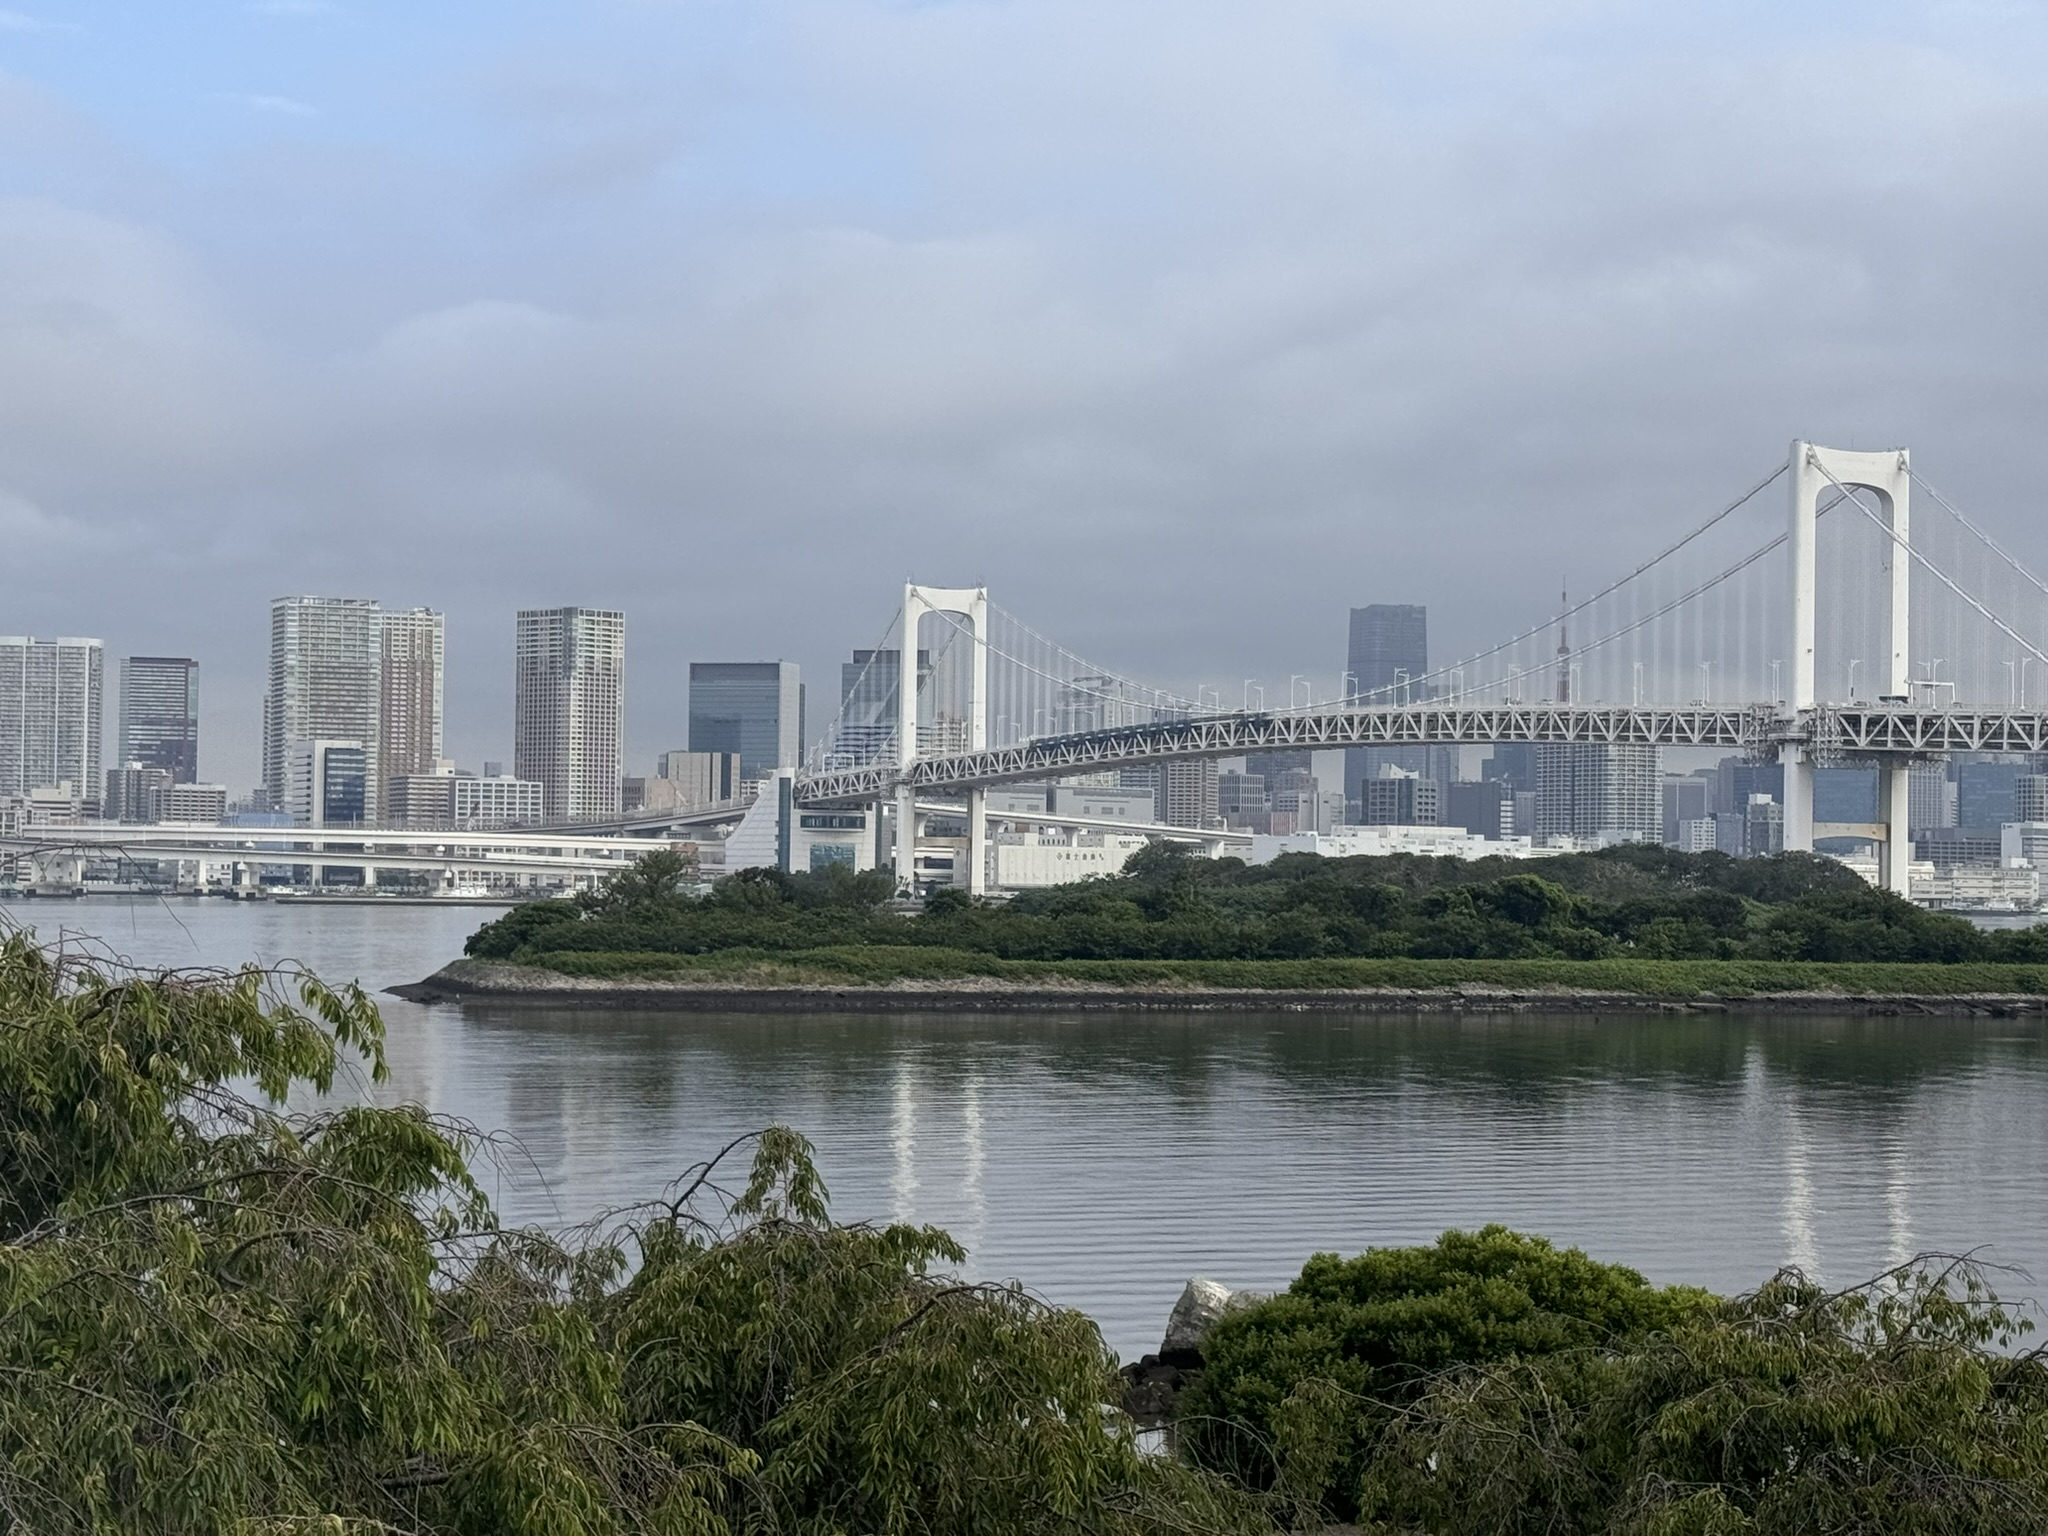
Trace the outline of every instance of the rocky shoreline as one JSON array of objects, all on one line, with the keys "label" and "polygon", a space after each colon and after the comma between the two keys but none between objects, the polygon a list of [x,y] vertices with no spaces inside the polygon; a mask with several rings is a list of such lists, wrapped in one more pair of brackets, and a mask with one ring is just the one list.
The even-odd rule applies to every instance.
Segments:
[{"label": "rocky shoreline", "polygon": [[1829,1015],[1964,1017],[2037,1017],[2048,1015],[2048,994],[1863,994],[1839,992],[1789,992],[1730,998],[1706,994],[1684,997],[1571,988],[1511,989],[1472,984],[1436,989],[1230,989],[1188,984],[1144,983],[1121,988],[1055,977],[1021,982],[989,977],[896,981],[882,985],[760,985],[681,978],[584,978],[493,961],[460,959],[419,982],[387,988],[391,994],[414,1002],[489,1001],[494,1003],[651,1008],[682,1012],[836,1012],[1199,1011],[1486,1014],[1490,1013],[1693,1014],[1759,1011]]}]

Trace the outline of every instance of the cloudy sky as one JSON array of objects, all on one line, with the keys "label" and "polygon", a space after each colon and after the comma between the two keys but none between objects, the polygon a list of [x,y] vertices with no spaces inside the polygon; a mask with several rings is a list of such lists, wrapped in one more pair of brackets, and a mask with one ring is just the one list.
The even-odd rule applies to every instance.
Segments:
[{"label": "cloudy sky", "polygon": [[435,0],[7,0],[0,37],[0,631],[102,635],[111,650],[192,653],[203,662],[207,776],[251,783],[269,597],[307,590],[448,611],[450,750],[467,764],[509,754],[512,609],[529,604],[617,605],[628,611],[631,755],[682,743],[687,661],[788,656],[826,693],[847,648],[871,643],[905,580],[990,583],[1002,604],[1086,654],[1167,684],[1340,671],[1348,605],[1427,602],[1437,660],[1547,612],[1560,575],[1606,576],[1743,489],[1799,434],[1849,447],[1909,442],[1921,471],[2033,557],[2048,556],[2031,456],[2044,424],[2048,14],[2038,2],[1670,5],[1669,0]]}]

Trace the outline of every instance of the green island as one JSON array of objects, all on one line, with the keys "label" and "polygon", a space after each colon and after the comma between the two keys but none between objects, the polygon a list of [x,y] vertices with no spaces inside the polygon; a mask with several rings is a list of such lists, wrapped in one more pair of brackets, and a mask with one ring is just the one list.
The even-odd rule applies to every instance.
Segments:
[{"label": "green island", "polygon": [[1171,1431],[1149,1444],[1127,1407],[1127,1380],[1090,1319],[1007,1284],[961,1279],[962,1248],[936,1227],[837,1223],[808,1143],[782,1127],[742,1138],[677,1176],[663,1198],[554,1232],[501,1226],[476,1171],[489,1138],[416,1109],[320,1099],[346,1071],[384,1078],[383,1023],[368,997],[297,971],[133,974],[58,955],[19,932],[0,937],[0,1533],[165,1536],[642,1536],[1113,1536],[1346,1531],[1474,1536],[1734,1536],[1738,1533],[2035,1533],[2048,1528],[2048,1359],[2018,1347],[2028,1326],[1967,1258],[1923,1258],[1842,1290],[1782,1271],[1738,1298],[1650,1285],[1636,1272],[1502,1228],[1447,1233],[1432,1245],[1313,1257],[1285,1293],[1229,1303],[1183,1359]]},{"label": "green island", "polygon": [[1987,931],[1873,888],[1839,862],[1800,853],[1748,860],[1630,845],[1527,863],[1504,860],[1284,857],[1265,865],[1198,859],[1159,844],[1136,853],[1119,876],[1022,893],[1004,904],[975,903],[956,890],[939,890],[916,913],[896,910],[888,872],[797,874],[748,869],[691,895],[683,862],[660,852],[592,894],[523,905],[474,933],[460,962],[420,990],[546,990],[550,980],[584,987],[652,985],[705,989],[962,987],[1200,992],[1569,994],[1694,1001],[1794,994],[1936,999],[2048,996],[2048,928]]}]

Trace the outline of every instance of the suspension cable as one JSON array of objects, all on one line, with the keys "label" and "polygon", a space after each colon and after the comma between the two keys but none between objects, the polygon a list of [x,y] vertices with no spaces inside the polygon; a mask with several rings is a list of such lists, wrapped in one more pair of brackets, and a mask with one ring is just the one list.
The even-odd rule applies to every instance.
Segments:
[{"label": "suspension cable", "polygon": [[2039,660],[2048,663],[2048,655],[2022,636],[1916,549],[1849,488],[1843,485],[1816,456],[1810,460],[1873,524],[1879,528],[1902,550],[2012,640]]},{"label": "suspension cable", "polygon": [[[870,670],[875,666],[877,659],[886,649],[886,642],[890,634],[896,630],[904,614],[900,602],[857,676],[851,689],[843,689],[839,710],[827,724],[824,735],[813,744],[807,756],[811,758],[813,767],[822,766],[827,758],[836,755],[836,742],[844,725],[848,698],[860,693]],[[914,652],[915,636],[908,643]]]},{"label": "suspension cable", "polygon": [[[1083,669],[1084,674],[1113,678],[1125,683],[1135,682],[1107,668],[1101,667],[1037,631],[1015,614],[991,602],[990,609],[1015,627],[1027,638],[1034,640]],[[1175,706],[1199,707],[1199,700],[1191,700],[1163,689],[1137,684],[1140,690]],[[1067,681],[999,650],[997,654],[1050,680],[1063,683]]]},{"label": "suspension cable", "polygon": [[1575,648],[1573,656],[1581,657],[1654,622],[1720,585],[1749,567],[1787,542],[1788,534],[1781,533],[1705,582],[1671,600],[1659,608],[1608,634]]},{"label": "suspension cable", "polygon": [[[1189,705],[1190,701],[1162,690],[1152,688],[1103,669],[1096,669],[1086,675],[1110,679],[1152,696],[1151,700],[1137,699],[1086,687],[1073,679],[1065,678],[1009,653],[991,642],[985,642],[991,654],[1042,679],[1074,693],[1108,703],[1131,704],[1157,709]],[[972,637],[972,630],[951,612],[940,612],[936,614],[961,633]],[[1071,660],[1093,667],[1090,662],[1028,630],[1033,636]]]},{"label": "suspension cable", "polygon": [[[1489,649],[1396,686],[1410,688],[1445,677],[1457,667],[1469,667],[1534,638],[1553,626],[1567,621],[1627,584],[1694,542],[1749,502],[1784,474],[1788,466],[1781,463],[1734,501],[1678,540],[1613,583],[1560,613]],[[1340,702],[1364,701],[1375,694],[1393,691],[1391,686],[1366,692],[1357,690]]]},{"label": "suspension cable", "polygon": [[2048,596],[2048,586],[1990,536],[1967,517],[1934,487],[1912,471],[1909,465],[1908,474],[1913,484],[1928,492],[1939,505],[2039,591]]}]

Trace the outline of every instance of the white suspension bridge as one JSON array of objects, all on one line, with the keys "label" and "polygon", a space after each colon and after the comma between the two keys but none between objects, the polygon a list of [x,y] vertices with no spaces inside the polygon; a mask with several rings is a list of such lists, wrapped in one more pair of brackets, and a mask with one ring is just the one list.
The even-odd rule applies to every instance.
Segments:
[{"label": "white suspension bridge", "polygon": [[[1953,753],[2048,752],[2048,714],[2027,707],[2029,681],[2048,686],[2048,585],[1913,471],[1908,450],[1846,451],[1795,440],[1785,463],[1616,581],[1455,664],[1367,691],[1348,678],[1338,696],[1319,703],[1293,678],[1287,709],[1224,709],[1215,693],[1181,697],[1088,662],[991,603],[986,588],[905,587],[904,600],[788,794],[796,807],[893,810],[896,869],[914,870],[922,802],[949,798],[967,823],[969,888],[981,885],[991,787],[1184,759],[1334,747],[1530,743],[1723,749],[1784,766],[1784,846],[1811,850],[1816,837],[1856,836],[1879,844],[1881,884],[1907,890],[1909,771],[1913,763]],[[1815,822],[1814,771],[1844,764],[1877,768],[1876,821]],[[1766,491],[1783,481],[1783,519],[1757,534]],[[1913,521],[1914,490],[1933,514]]]},{"label": "white suspension bridge", "polygon": [[[1708,748],[1784,765],[1784,846],[1809,850],[1817,837],[1852,836],[1878,844],[1881,884],[1906,892],[1910,765],[1954,753],[2048,753],[2048,717],[2029,697],[2048,688],[2048,584],[1913,470],[1907,450],[1851,451],[1794,441],[1786,462],[1614,581],[1455,663],[1368,689],[1348,675],[1326,700],[1298,675],[1278,709],[1247,679],[1234,711],[1213,688],[1177,695],[1084,659],[991,602],[986,588],[905,587],[903,601],[845,689],[842,707],[799,770],[781,776],[766,811],[779,813],[784,864],[792,821],[893,828],[894,868],[912,880],[923,828],[934,816],[966,823],[967,886],[978,892],[984,880],[990,792],[1008,784],[1262,751],[1511,744]],[[440,873],[445,883],[507,875],[588,880],[631,861],[654,837],[750,816],[735,805],[574,826],[481,833],[183,827],[32,828],[0,840],[0,857],[75,874],[80,861],[103,853],[255,866],[377,867]],[[1849,764],[1877,769],[1876,819],[1845,824],[1814,820],[1814,771]],[[1089,817],[1001,806],[999,820],[1089,826]],[[1208,830],[1129,824],[1129,830],[1212,843]]]}]

